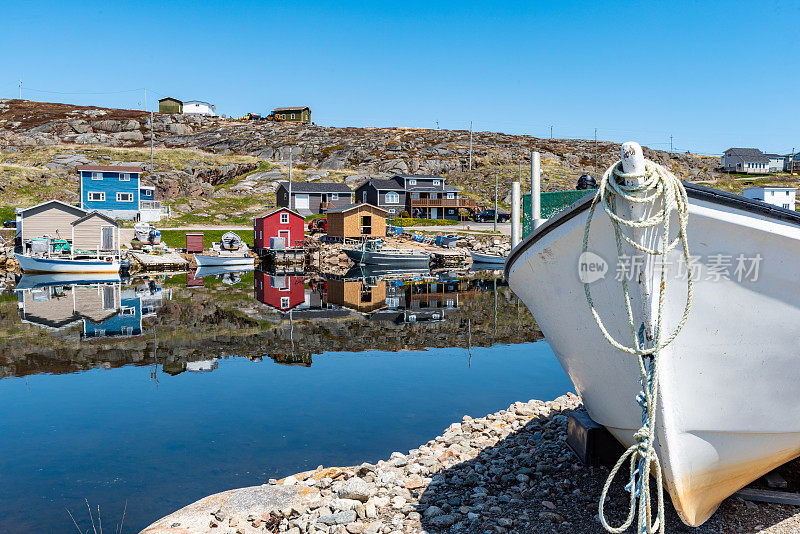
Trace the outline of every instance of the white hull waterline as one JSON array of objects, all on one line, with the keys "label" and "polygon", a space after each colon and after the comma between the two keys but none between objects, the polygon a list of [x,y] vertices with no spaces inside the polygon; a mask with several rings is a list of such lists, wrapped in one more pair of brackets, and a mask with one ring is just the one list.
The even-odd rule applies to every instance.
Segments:
[{"label": "white hull waterline", "polygon": [[17,254],[15,256],[23,272],[30,273],[118,273],[120,269],[120,262],[116,259],[109,258],[109,261],[101,259],[75,259],[41,258]]},{"label": "white hull waterline", "polygon": [[470,250],[470,255],[474,263],[486,265],[496,265],[503,266],[507,258],[508,257],[499,255],[478,253]]},{"label": "white hull waterline", "polygon": [[[759,477],[800,454],[800,374],[796,351],[796,333],[800,312],[800,214],[727,193],[686,184],[689,201],[688,232],[689,250],[701,268],[695,279],[693,303],[689,318],[678,337],[660,353],[660,386],[656,427],[656,448],[662,465],[665,485],[681,518],[690,526],[704,523],[725,498]],[[637,359],[612,347],[600,331],[590,311],[577,270],[591,196],[536,230],[511,253],[505,271],[511,288],[529,307],[592,417],[627,447],[634,443],[633,433],[642,426],[642,410],[633,399],[641,389]],[[617,275],[617,252],[613,229],[606,214],[599,206],[592,221],[590,250],[608,263],[608,273],[589,285],[596,306],[611,335],[619,340],[632,339]],[[686,302],[686,276],[680,272],[682,255],[679,246],[667,255],[667,283],[663,316],[665,330],[671,331],[680,319]],[[758,262],[758,274],[737,272],[741,256],[749,269]],[[644,305],[647,298],[636,293],[634,307]],[[715,275],[730,261],[727,277]]]},{"label": "white hull waterline", "polygon": [[430,255],[426,253],[416,250],[390,249],[385,249],[374,251],[355,249],[344,249],[345,254],[357,264],[401,268],[427,268],[430,263]]},{"label": "white hull waterline", "polygon": [[202,255],[196,254],[194,257],[198,267],[223,266],[254,266],[254,258],[247,256],[220,256]]}]

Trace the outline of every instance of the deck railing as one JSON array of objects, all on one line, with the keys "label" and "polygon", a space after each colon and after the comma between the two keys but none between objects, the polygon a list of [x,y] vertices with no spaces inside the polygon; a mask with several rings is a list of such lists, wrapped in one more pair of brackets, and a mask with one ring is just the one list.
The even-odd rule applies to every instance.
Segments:
[{"label": "deck railing", "polygon": [[413,198],[410,200],[412,208],[418,207],[422,208],[441,207],[466,208],[475,208],[476,204],[475,200],[467,198],[445,199],[439,198],[435,199],[425,198],[415,199]]}]

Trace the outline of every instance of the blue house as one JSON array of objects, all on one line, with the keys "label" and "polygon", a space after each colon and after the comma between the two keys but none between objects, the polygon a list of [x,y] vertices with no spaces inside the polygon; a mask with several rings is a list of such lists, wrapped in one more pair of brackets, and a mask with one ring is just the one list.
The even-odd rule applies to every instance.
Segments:
[{"label": "blue house", "polygon": [[81,208],[89,211],[96,210],[106,215],[120,219],[135,219],[145,221],[160,221],[161,209],[160,202],[155,201],[155,187],[143,185],[140,180],[141,170],[140,166],[114,166],[84,165],[77,168],[79,175],[79,195]]}]

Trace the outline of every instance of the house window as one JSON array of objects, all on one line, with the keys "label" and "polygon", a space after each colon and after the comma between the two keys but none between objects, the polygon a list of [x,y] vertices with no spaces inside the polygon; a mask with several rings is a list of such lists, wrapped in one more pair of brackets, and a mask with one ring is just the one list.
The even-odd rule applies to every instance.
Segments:
[{"label": "house window", "polygon": [[119,192],[116,194],[116,198],[118,202],[133,202],[133,194],[128,192]]},{"label": "house window", "polygon": [[396,192],[391,191],[393,192],[390,192],[386,193],[385,198],[385,202],[388,204],[398,204],[399,202],[399,194]]},{"label": "house window", "polygon": [[102,173],[100,172],[92,172],[91,175],[91,179],[94,180],[102,180],[103,178]]},{"label": "house window", "polygon": [[105,201],[105,192],[88,192],[88,200],[91,201]]},{"label": "house window", "polygon": [[287,213],[281,213],[280,219],[280,223],[283,224],[288,224],[289,222],[289,214]]},{"label": "house window", "polygon": [[416,179],[409,179],[408,182],[409,185],[416,185]]},{"label": "house window", "polygon": [[332,200],[338,200],[339,198],[339,194],[337,193],[331,193],[330,198]]},{"label": "house window", "polygon": [[284,119],[286,119],[286,115],[285,114],[281,114],[281,118]]},{"label": "house window", "polygon": [[788,209],[790,209],[790,204],[783,204],[783,208]]},{"label": "house window", "polygon": [[130,181],[130,173],[120,173],[119,179],[121,180],[119,181]]},{"label": "house window", "polygon": [[291,119],[295,119],[295,115],[293,112],[291,115]]},{"label": "house window", "polygon": [[449,192],[447,194],[447,199],[455,199],[455,193]]},{"label": "house window", "polygon": [[281,297],[281,308],[283,308],[284,309],[289,307],[290,305],[290,298],[288,297]]},{"label": "house window", "polygon": [[455,214],[455,210],[453,209],[448,209],[448,214],[452,215]]},{"label": "house window", "polygon": [[435,186],[439,186],[441,183],[441,181],[439,180],[433,180],[433,185]]},{"label": "house window", "polygon": [[392,208],[388,210],[388,213],[394,215],[396,212],[397,211],[393,208]]}]

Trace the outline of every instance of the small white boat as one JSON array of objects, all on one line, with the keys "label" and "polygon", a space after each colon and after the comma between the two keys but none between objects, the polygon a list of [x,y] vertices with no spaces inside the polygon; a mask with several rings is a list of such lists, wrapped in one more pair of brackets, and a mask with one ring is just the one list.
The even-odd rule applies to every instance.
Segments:
[{"label": "small white boat", "polygon": [[236,255],[207,255],[195,254],[194,257],[198,267],[245,266],[254,266],[254,258],[250,256]]},{"label": "small white boat", "polygon": [[[691,261],[687,267],[681,244],[667,253],[662,322],[664,332],[672,333],[684,316],[689,272],[694,286],[690,312],[679,334],[660,350],[654,446],[661,463],[665,486],[682,521],[694,527],[705,522],[725,498],[771,470],[800,455],[800,373],[797,355],[797,327],[800,315],[800,213],[736,195],[686,183],[687,240]],[[634,400],[641,389],[639,357],[613,347],[600,330],[587,301],[586,282],[596,310],[610,336],[630,347],[634,336],[648,341],[658,310],[661,275],[646,274],[649,263],[636,270],[624,262],[624,255],[634,259],[638,252],[625,241],[619,256],[614,228],[602,205],[596,205],[590,229],[588,254],[582,255],[585,228],[593,197],[589,195],[537,229],[513,250],[505,266],[510,287],[528,306],[592,418],[607,428],[626,448],[637,442],[634,435],[643,425],[641,406]],[[652,249],[663,246],[663,228],[622,228],[636,243]],[[657,211],[649,201],[641,205],[618,195],[614,213],[628,212],[627,220],[639,221]],[[634,328],[630,325],[620,280],[628,279]],[[670,243],[678,225],[677,211],[671,211]],[[631,153],[623,153],[623,164],[631,165]],[[618,476],[628,477],[626,465]]]},{"label": "small white boat", "polygon": [[489,254],[479,253],[471,250],[469,251],[473,262],[484,265],[492,264],[490,265],[504,265],[507,258],[507,256],[493,254]]},{"label": "small white boat", "polygon": [[215,276],[235,274],[243,274],[254,270],[254,265],[243,265],[221,266],[207,266],[202,266],[197,269],[195,275],[196,278],[201,278],[209,276]]},{"label": "small white boat", "polygon": [[366,265],[389,266],[397,268],[428,268],[432,257],[429,253],[416,249],[405,249],[384,247],[379,239],[365,241],[360,247],[343,249],[343,251],[351,260],[360,265]]},{"label": "small white boat", "polygon": [[118,272],[116,273],[100,273],[78,274],[63,273],[43,274],[23,274],[15,287],[15,291],[54,286],[81,285],[115,283],[119,283],[121,279]]},{"label": "small white boat", "polygon": [[94,259],[50,258],[15,254],[15,257],[19,264],[23,272],[30,273],[118,273],[120,270],[120,263],[118,258],[110,256],[106,258]]}]

